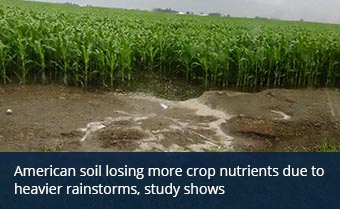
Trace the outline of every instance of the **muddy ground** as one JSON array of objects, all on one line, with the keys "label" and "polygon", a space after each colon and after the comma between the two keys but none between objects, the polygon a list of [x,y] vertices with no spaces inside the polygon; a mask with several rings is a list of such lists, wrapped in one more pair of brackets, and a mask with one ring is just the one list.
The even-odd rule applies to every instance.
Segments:
[{"label": "muddy ground", "polygon": [[[200,97],[183,101],[171,101],[154,97],[143,93],[91,92],[75,88],[68,88],[60,86],[35,86],[12,86],[0,87],[0,151],[299,151],[310,150],[324,143],[340,144],[340,91],[327,89],[311,90],[290,90],[274,89],[251,94],[228,91],[207,91]],[[9,108],[13,113],[6,113]]]}]

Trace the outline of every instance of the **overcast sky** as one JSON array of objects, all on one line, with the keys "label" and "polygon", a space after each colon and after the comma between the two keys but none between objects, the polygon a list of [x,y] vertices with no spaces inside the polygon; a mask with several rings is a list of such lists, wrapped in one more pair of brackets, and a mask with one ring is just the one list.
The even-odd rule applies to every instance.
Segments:
[{"label": "overcast sky", "polygon": [[154,8],[171,8],[180,11],[206,12],[204,13],[213,12],[219,12],[225,14],[230,14],[231,16],[244,17],[251,17],[260,16],[264,17],[285,19],[292,20],[296,20],[303,19],[311,21],[324,22],[340,23],[340,0],[43,0],[41,1],[54,2],[71,2],[83,5],[89,4],[95,6],[138,9],[151,10]]}]

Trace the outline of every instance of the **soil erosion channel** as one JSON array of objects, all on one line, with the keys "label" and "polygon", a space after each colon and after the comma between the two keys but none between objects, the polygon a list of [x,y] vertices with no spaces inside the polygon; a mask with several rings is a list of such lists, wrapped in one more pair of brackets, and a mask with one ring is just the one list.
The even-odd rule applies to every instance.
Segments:
[{"label": "soil erosion channel", "polygon": [[[228,91],[207,91],[200,97],[183,101],[171,101],[154,97],[147,94],[106,92],[102,93],[90,92],[75,88],[67,88],[60,86],[27,86],[23,87],[9,86],[0,88],[0,151],[268,151],[283,150],[298,147],[306,147],[321,143],[324,138],[337,140],[340,132],[340,92],[336,90],[321,89],[317,90],[268,90],[251,94]],[[6,112],[9,108],[13,112]]]}]

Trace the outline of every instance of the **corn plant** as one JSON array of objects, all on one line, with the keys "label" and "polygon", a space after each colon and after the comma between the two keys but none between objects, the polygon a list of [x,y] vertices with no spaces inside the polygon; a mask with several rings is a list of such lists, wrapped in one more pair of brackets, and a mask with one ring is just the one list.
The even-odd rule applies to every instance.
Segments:
[{"label": "corn plant", "polygon": [[111,89],[114,85],[114,83],[116,75],[115,75],[117,64],[117,60],[118,56],[116,43],[113,41],[111,42],[110,42],[108,47],[105,52],[105,61],[109,69],[108,76],[109,74],[110,84]]},{"label": "corn plant", "polygon": [[264,87],[304,87],[308,86],[319,87],[340,87],[340,26],[311,23],[303,23],[226,18],[215,18],[158,14],[136,11],[128,11],[113,9],[70,7],[63,5],[52,5],[44,3],[16,1],[0,1],[0,80],[4,84],[18,80],[23,85],[38,77],[41,83],[60,82],[66,85],[88,86],[95,84],[113,88],[118,83],[130,83],[134,75],[141,73],[154,73],[186,80],[188,84],[200,82],[202,86],[245,87],[255,88]]},{"label": "corn plant", "polygon": [[10,48],[2,43],[1,39],[0,41],[0,69],[2,80],[2,82],[5,86],[9,81],[10,83],[10,80],[8,76],[7,68],[8,64],[12,59],[12,58],[9,54],[9,50]]},{"label": "corn plant", "polygon": [[25,85],[27,82],[28,73],[29,71],[28,64],[32,62],[33,61],[29,59],[27,52],[28,44],[28,40],[27,40],[20,35],[19,36],[17,42],[17,49],[18,51],[17,60],[19,64],[19,72],[15,73],[19,79],[21,84]]},{"label": "corn plant", "polygon": [[41,40],[35,40],[34,43],[33,47],[35,51],[38,56],[38,59],[36,61],[37,66],[39,66],[40,67],[41,75],[42,82],[45,84],[47,83],[46,70],[45,53],[45,51],[41,42]]}]

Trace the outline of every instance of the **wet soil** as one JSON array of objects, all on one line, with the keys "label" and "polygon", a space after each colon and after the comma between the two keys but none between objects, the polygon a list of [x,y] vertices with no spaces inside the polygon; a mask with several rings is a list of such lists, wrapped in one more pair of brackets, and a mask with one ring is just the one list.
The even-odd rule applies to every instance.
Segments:
[{"label": "wet soil", "polygon": [[[267,90],[256,93],[242,93],[230,91],[208,91],[196,98],[183,101],[171,101],[143,93],[91,92],[77,88],[65,87],[57,85],[45,86],[35,85],[31,86],[10,86],[0,87],[0,151],[101,151],[105,152],[116,151],[299,151],[310,150],[326,141],[333,144],[340,144],[340,90],[321,89],[289,90],[279,89]],[[9,108],[13,113],[6,113]]]}]

